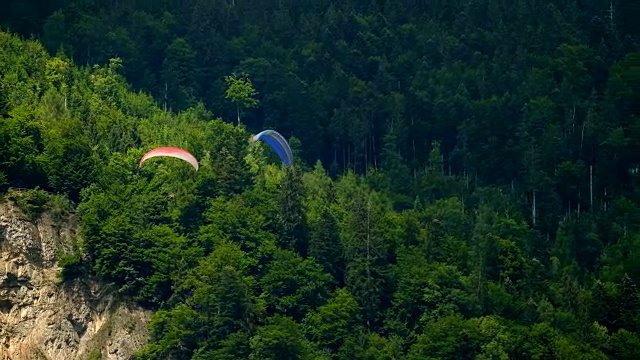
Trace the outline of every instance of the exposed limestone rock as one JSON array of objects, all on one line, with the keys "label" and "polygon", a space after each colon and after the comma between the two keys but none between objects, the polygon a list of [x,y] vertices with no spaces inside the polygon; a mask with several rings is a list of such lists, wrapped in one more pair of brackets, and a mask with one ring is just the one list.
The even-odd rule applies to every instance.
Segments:
[{"label": "exposed limestone rock", "polygon": [[50,360],[95,359],[129,359],[132,353],[147,341],[147,324],[151,313],[134,305],[119,301],[115,291],[92,279],[81,279],[61,285],[57,284],[56,273],[59,269],[56,263],[56,253],[58,249],[69,246],[70,240],[75,234],[72,218],[63,226],[56,226],[47,212],[35,223],[28,221],[11,202],[0,203],[0,360],[18,360],[45,359]]}]

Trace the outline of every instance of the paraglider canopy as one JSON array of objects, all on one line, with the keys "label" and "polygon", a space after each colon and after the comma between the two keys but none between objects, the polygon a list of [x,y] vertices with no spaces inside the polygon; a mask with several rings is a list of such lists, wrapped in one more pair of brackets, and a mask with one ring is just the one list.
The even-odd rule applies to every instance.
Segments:
[{"label": "paraglider canopy", "polygon": [[292,151],[288,143],[284,137],[275,130],[265,130],[257,134],[252,137],[252,141],[261,140],[268,144],[279,157],[285,164],[287,166],[292,166],[293,160]]},{"label": "paraglider canopy", "polygon": [[147,152],[141,159],[139,164],[139,168],[147,160],[154,157],[163,156],[172,157],[180,159],[185,161],[189,163],[194,167],[197,172],[199,165],[197,159],[190,153],[186,150],[174,147],[160,147]]}]

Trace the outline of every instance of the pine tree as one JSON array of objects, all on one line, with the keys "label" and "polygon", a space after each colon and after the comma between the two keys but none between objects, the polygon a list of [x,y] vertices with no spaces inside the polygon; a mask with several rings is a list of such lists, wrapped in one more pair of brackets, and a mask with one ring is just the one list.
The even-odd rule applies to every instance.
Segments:
[{"label": "pine tree", "polygon": [[282,231],[280,242],[285,248],[296,251],[302,256],[306,256],[308,251],[308,227],[306,215],[303,205],[304,193],[300,171],[294,167],[286,167],[284,177],[282,181],[278,201],[280,210],[278,214]]},{"label": "pine tree", "polygon": [[620,317],[620,326],[630,331],[635,332],[639,330],[640,320],[640,293],[639,293],[636,285],[626,273],[621,280],[620,288],[621,294],[619,307]]},{"label": "pine tree", "polygon": [[339,237],[338,227],[338,223],[330,208],[326,205],[321,209],[317,222],[310,228],[309,249],[309,256],[313,257],[323,266],[324,270],[332,275],[338,286],[340,286],[344,283],[343,252]]}]

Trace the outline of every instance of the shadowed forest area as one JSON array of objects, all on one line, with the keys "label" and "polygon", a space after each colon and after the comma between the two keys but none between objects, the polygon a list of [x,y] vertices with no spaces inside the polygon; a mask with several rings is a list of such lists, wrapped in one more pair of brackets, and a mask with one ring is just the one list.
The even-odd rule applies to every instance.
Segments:
[{"label": "shadowed forest area", "polygon": [[[7,0],[0,7],[0,189],[34,217],[45,209],[76,213],[82,225],[76,243],[62,257],[61,280],[93,275],[115,284],[124,295],[155,312],[150,326],[152,341],[136,355],[138,359],[639,359],[640,355],[640,31],[640,3],[630,0],[570,0],[328,1],[205,0],[57,1]],[[284,167],[264,143],[248,141],[252,134],[267,128],[279,131],[293,147],[295,166]],[[201,163],[198,171],[178,159],[158,158],[137,167],[142,154],[158,146],[176,146],[190,151]],[[11,187],[31,189],[16,196]]]}]

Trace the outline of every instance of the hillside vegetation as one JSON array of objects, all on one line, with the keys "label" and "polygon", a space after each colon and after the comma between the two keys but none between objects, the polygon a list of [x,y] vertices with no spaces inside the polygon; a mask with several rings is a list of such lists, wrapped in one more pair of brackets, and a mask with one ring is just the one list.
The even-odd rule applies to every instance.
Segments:
[{"label": "hillside vegetation", "polygon": [[[632,2],[568,1],[452,1],[415,5],[413,1],[333,1],[259,2],[194,0],[190,1],[63,1],[40,8],[25,0],[0,17],[10,31],[0,33],[0,192],[10,187],[35,188],[20,201],[34,212],[65,195],[81,220],[81,242],[63,258],[63,279],[93,274],[115,284],[121,292],[154,311],[151,343],[137,354],[138,359],[637,359],[640,355],[640,192],[640,53],[629,17],[639,10]],[[265,127],[279,130],[294,147],[295,167],[283,167],[264,144],[248,142],[251,135]],[[156,146],[178,146],[190,151],[201,163],[197,172],[182,160],[155,158],[138,168],[139,157]],[[227,91],[230,81],[247,80],[256,90],[252,101]]]}]

